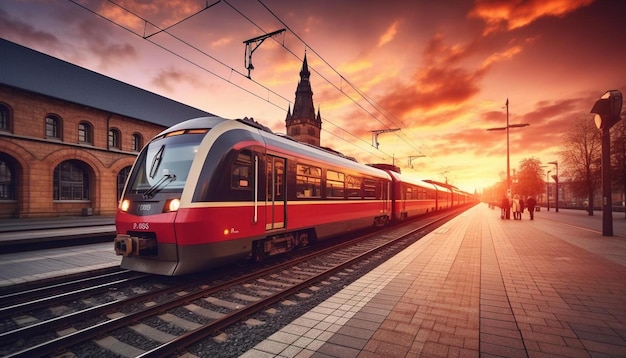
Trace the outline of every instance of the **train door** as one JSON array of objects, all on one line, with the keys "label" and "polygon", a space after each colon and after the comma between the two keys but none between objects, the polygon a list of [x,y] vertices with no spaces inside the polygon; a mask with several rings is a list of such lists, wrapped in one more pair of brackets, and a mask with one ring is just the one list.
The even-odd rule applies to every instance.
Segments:
[{"label": "train door", "polygon": [[407,205],[408,195],[411,189],[408,185],[402,183],[401,188],[401,215],[407,212]]},{"label": "train door", "polygon": [[286,174],[285,169],[285,165],[286,159],[269,155],[267,156],[266,173],[267,177],[266,184],[267,189],[266,204],[266,230],[270,230],[284,228],[286,223],[286,192],[285,188],[286,182],[285,178]]},{"label": "train door", "polygon": [[393,186],[391,182],[382,181],[382,190],[383,208],[383,212],[388,215],[390,215],[390,219],[394,218],[393,217],[393,212],[391,196],[393,195],[391,186]]}]

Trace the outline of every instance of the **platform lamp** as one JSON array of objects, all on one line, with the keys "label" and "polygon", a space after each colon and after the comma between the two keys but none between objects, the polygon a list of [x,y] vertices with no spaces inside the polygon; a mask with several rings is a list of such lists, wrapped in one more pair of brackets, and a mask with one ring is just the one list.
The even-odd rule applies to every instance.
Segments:
[{"label": "platform lamp", "polygon": [[[547,202],[548,194],[548,188],[547,179],[546,180],[546,195],[545,193],[546,198],[546,202]],[[542,169],[547,167],[549,167],[545,165],[541,165],[541,166],[538,167]],[[547,174],[546,177],[547,178]]]},{"label": "platform lamp", "polygon": [[601,156],[602,176],[602,197],[603,217],[602,236],[613,236],[612,207],[611,175],[610,158],[610,128],[621,120],[620,114],[622,107],[622,93],[617,90],[609,90],[596,101],[590,113],[595,114],[594,120],[596,125],[602,132],[602,152]]},{"label": "platform lamp", "polygon": [[548,170],[546,174],[546,193],[547,207],[547,211],[550,211],[549,194],[550,194],[549,189],[549,175],[551,172],[551,170]]},{"label": "platform lamp", "polygon": [[559,203],[558,199],[559,195],[559,187],[558,168],[558,162],[556,161],[551,161],[553,162],[548,162],[548,164],[552,164],[556,166],[556,174],[553,178],[556,184],[556,188],[555,209],[556,212],[559,212]]}]

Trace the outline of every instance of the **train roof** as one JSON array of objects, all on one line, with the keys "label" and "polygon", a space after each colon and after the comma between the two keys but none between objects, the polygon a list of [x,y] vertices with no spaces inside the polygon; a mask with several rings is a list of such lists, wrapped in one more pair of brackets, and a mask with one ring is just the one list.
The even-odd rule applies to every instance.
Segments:
[{"label": "train roof", "polygon": [[[423,180],[399,173],[391,171],[390,170],[390,175],[395,179],[399,181],[407,183],[426,188],[431,189],[434,187]],[[441,188],[437,188],[437,190],[442,190]]]},{"label": "train roof", "polygon": [[390,179],[389,174],[385,171],[359,163],[337,152],[299,142],[291,138],[275,134],[266,127],[248,118],[234,120],[220,117],[198,117],[177,124],[163,131],[154,138],[157,138],[168,133],[184,129],[199,129],[214,128],[224,123],[228,123],[238,128],[255,131],[263,137],[266,144],[271,143],[303,157],[311,158],[311,160],[324,162],[348,170],[353,170],[376,177]]},{"label": "train roof", "polygon": [[424,180],[425,182],[445,189],[446,190],[453,192],[461,192],[456,186],[446,183],[444,183],[432,180]]},{"label": "train roof", "polygon": [[207,117],[200,117],[187,120],[176,124],[164,130],[153,138],[157,138],[165,134],[176,131],[184,129],[202,129],[213,128],[219,124],[223,122],[229,120],[224,118],[215,116],[211,116]]},{"label": "train roof", "polygon": [[380,178],[391,179],[389,174],[385,171],[362,164],[338,152],[296,141],[281,136],[261,131],[259,132],[265,139],[266,143],[271,144],[279,143],[280,147],[287,149],[295,154],[312,160],[326,163],[346,170],[350,170]]}]

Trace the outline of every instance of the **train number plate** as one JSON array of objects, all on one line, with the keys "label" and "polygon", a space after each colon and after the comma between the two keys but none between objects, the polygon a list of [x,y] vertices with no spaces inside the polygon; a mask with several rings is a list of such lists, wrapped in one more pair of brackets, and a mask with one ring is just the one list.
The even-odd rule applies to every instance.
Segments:
[{"label": "train number plate", "polygon": [[149,223],[133,223],[133,230],[150,230]]}]

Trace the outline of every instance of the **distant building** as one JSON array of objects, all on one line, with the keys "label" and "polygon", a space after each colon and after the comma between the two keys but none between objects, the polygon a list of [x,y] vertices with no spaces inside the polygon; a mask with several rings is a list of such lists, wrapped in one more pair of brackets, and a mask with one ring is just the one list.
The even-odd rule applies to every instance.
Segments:
[{"label": "distant building", "polygon": [[84,215],[114,215],[127,176],[138,152],[150,139],[164,129],[187,119],[211,114],[32,50],[0,38],[0,218],[15,217],[21,218]]},{"label": "distant building", "polygon": [[307,59],[305,55],[300,73],[300,80],[297,87],[293,111],[289,107],[286,118],[286,125],[287,135],[299,141],[317,146],[320,146],[320,136],[322,123],[319,108],[316,116],[313,101],[313,94],[309,80],[310,74],[308,67]]}]

